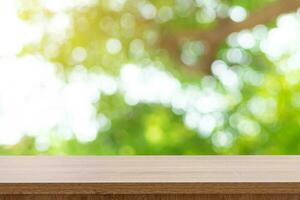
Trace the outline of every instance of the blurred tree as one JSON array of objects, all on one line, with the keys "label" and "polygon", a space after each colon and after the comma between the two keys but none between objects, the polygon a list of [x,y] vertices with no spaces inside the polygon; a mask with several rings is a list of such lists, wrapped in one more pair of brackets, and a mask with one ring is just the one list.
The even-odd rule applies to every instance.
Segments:
[{"label": "blurred tree", "polygon": [[[96,106],[99,115],[104,115],[109,121],[104,128],[100,130],[96,139],[89,142],[81,142],[75,137],[66,141],[54,134],[47,149],[39,151],[34,148],[35,138],[25,138],[23,142],[13,147],[1,147],[0,154],[33,154],[37,153],[56,154],[101,154],[105,155],[160,154],[294,154],[300,153],[299,114],[300,103],[299,66],[281,67],[290,63],[299,48],[295,47],[292,52],[287,49],[274,53],[271,38],[272,31],[284,29],[284,24],[293,19],[299,20],[299,13],[294,13],[276,20],[279,16],[296,10],[300,5],[300,0],[254,0],[250,1],[238,0],[126,0],[105,0],[75,1],[71,4],[47,0],[20,1],[19,11],[20,17],[31,22],[47,24],[41,42],[26,45],[20,55],[41,54],[48,60],[61,66],[67,77],[70,72],[80,66],[91,72],[116,78],[119,88],[116,92],[102,94]],[[143,84],[151,86],[143,88]],[[143,91],[152,93],[144,94]],[[130,83],[131,87],[125,85]]]}]

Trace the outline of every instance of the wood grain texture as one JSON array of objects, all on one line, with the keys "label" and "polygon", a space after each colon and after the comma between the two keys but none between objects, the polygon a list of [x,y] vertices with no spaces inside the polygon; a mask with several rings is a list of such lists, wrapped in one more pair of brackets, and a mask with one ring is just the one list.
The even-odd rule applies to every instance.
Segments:
[{"label": "wood grain texture", "polygon": [[263,194],[251,195],[243,194],[245,195],[208,195],[186,194],[173,194],[169,195],[166,194],[162,195],[14,195],[0,196],[0,200],[300,200],[300,195],[289,195],[285,194],[273,195],[267,195]]},{"label": "wood grain texture", "polygon": [[100,183],[134,183],[141,182],[145,183],[162,182],[182,182],[187,183],[202,182],[249,182],[300,182],[300,156],[223,156],[198,156],[182,157],[178,156],[172,157],[163,156],[143,157],[117,157],[37,157],[0,157],[0,183]]},{"label": "wood grain texture", "polygon": [[33,194],[38,195],[69,195],[73,194],[82,195],[134,194],[153,195],[181,195],[196,194],[194,195],[215,194],[229,195],[238,194],[292,194],[296,195],[300,194],[300,156],[182,156],[176,156],[172,157],[164,156],[157,156],[143,157],[139,156],[127,157],[92,157],[35,157],[0,157],[0,194],[5,195],[29,195]]}]

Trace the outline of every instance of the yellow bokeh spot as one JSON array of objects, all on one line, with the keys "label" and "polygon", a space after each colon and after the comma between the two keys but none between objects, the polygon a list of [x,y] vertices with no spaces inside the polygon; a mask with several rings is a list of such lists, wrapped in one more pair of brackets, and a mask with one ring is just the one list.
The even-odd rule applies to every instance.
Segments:
[{"label": "yellow bokeh spot", "polygon": [[161,127],[153,126],[148,128],[147,129],[146,134],[145,136],[148,142],[153,144],[157,144],[161,142],[163,138],[163,131],[159,128]]}]

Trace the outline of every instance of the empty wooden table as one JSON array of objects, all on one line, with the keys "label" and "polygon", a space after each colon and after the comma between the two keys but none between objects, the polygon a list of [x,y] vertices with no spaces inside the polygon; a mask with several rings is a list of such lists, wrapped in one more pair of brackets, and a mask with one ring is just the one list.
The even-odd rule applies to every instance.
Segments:
[{"label": "empty wooden table", "polygon": [[0,200],[28,199],[45,200],[51,199],[64,200],[82,200],[86,199],[93,200],[104,200],[108,199],[119,200],[136,200],[143,199],[147,200],[182,199],[237,199],[300,199],[300,156],[170,156],[140,156],[124,157],[120,156],[110,157],[103,156],[67,157],[48,157],[32,156],[18,157],[2,156],[0,160]]}]

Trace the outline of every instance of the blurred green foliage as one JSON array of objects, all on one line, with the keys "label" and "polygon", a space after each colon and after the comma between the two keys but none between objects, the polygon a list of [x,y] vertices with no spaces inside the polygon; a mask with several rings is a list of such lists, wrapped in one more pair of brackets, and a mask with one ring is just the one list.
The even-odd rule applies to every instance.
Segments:
[{"label": "blurred green foliage", "polygon": [[[259,47],[259,41],[252,48],[233,47],[226,41],[219,47],[216,58],[222,61],[239,79],[238,87],[234,89],[229,89],[215,72],[211,75],[188,72],[182,68],[190,67],[179,62],[164,49],[157,46],[157,41],[166,36],[182,32],[213,29],[219,18],[229,18],[224,12],[234,6],[241,6],[250,14],[257,9],[274,2],[270,0],[253,0],[249,1],[239,0],[200,1],[186,0],[155,0],[151,1],[137,0],[117,1],[103,0],[94,2],[91,6],[76,7],[66,11],[72,20],[71,27],[67,32],[67,36],[62,39],[46,31],[40,43],[29,45],[23,48],[22,55],[39,53],[52,62],[60,64],[66,74],[78,64],[85,66],[89,71],[108,74],[115,77],[120,76],[120,71],[123,65],[129,63],[134,63],[143,68],[149,65],[155,65],[159,70],[169,73],[178,80],[183,87],[194,87],[202,91],[209,88],[225,96],[229,106],[216,114],[221,114],[222,122],[207,134],[202,134],[197,128],[189,127],[185,122],[186,115],[185,111],[176,112],[172,106],[156,102],[141,102],[135,105],[128,105],[121,91],[110,95],[103,95],[97,105],[97,112],[106,115],[110,120],[110,125],[107,129],[101,130],[94,141],[83,143],[73,138],[69,140],[64,140],[53,134],[49,148],[44,151],[38,151],[35,147],[35,138],[26,137],[17,145],[0,147],[0,154],[49,154],[58,155],[65,154],[85,155],[89,154],[96,155],[165,155],[230,154],[300,154],[300,117],[299,113],[300,105],[300,84],[296,81],[291,83],[291,79],[298,79],[300,71],[284,73],[278,67],[281,60],[271,60]],[[57,14],[41,6],[39,0],[22,1],[19,14],[22,18],[31,21],[35,21],[37,17],[44,20],[49,20]],[[228,52],[234,48],[241,52],[245,59],[237,62],[228,59]],[[79,60],[74,59],[74,51],[77,47],[86,50],[87,59]],[[204,6],[198,6],[203,3],[212,6],[213,11],[209,10]],[[264,27],[269,29],[277,25],[273,22]],[[49,46],[54,48],[54,52],[49,50]],[[155,9],[155,16],[153,14],[151,9]],[[111,48],[108,41],[112,42]]]}]

